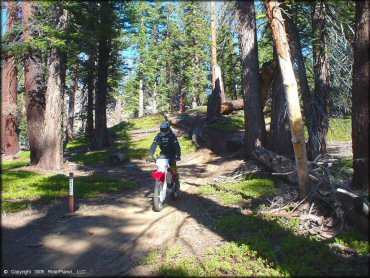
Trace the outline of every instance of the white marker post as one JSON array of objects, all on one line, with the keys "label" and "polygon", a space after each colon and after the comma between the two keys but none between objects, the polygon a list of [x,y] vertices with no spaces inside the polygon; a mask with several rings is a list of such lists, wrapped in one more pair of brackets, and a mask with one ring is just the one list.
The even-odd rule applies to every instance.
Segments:
[{"label": "white marker post", "polygon": [[70,213],[74,213],[74,203],[73,186],[73,173],[69,173],[69,209]]}]

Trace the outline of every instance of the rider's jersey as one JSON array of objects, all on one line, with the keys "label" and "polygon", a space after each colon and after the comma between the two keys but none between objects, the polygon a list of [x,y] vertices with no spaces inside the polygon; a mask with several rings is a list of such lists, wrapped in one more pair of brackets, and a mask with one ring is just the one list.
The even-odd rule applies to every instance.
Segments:
[{"label": "rider's jersey", "polygon": [[176,157],[180,157],[181,155],[180,145],[179,144],[176,136],[171,130],[168,135],[164,135],[161,133],[157,134],[150,148],[149,156],[153,156],[155,152],[156,146],[159,145],[160,149],[160,155],[164,155],[168,157],[170,159],[172,159]]}]

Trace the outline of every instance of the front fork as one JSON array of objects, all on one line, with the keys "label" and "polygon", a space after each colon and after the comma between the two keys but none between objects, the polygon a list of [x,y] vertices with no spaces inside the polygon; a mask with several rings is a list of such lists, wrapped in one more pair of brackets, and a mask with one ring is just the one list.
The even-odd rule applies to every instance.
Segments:
[{"label": "front fork", "polygon": [[164,180],[163,185],[162,191],[160,193],[160,197],[159,195],[160,201],[161,202],[163,203],[165,199],[166,195],[167,187],[167,175],[168,171],[166,171]]}]

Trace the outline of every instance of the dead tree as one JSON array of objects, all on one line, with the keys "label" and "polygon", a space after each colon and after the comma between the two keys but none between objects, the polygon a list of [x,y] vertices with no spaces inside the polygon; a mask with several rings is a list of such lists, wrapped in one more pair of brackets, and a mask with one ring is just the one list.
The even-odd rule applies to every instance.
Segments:
[{"label": "dead tree", "polygon": [[289,119],[291,130],[293,146],[294,151],[299,188],[299,196],[303,199],[310,193],[310,186],[308,182],[308,178],[307,157],[305,140],[304,135],[304,124],[300,110],[297,85],[290,56],[289,48],[284,23],[278,1],[274,0],[266,0],[265,3],[266,4],[269,21],[273,32],[273,37],[277,50],[280,71],[281,71],[283,81],[286,100],[288,105]]}]

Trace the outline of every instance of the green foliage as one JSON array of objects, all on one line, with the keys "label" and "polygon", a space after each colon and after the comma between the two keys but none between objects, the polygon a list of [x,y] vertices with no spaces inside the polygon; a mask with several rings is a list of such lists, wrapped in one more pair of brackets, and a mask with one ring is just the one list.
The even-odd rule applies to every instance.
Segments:
[{"label": "green foliage", "polygon": [[[67,197],[69,193],[69,177],[62,175],[42,175],[27,171],[22,171],[2,171],[2,183],[3,185],[2,200],[4,207],[2,208],[11,210],[24,208],[26,204],[36,200],[46,202],[56,198]],[[74,194],[76,198],[92,198],[97,197],[99,193],[106,192],[118,192],[127,189],[132,189],[136,186],[133,183],[120,180],[120,178],[99,176],[83,176],[74,178]]]},{"label": "green foliage", "polygon": [[[256,214],[244,215],[234,213],[223,217],[217,221],[217,229],[224,232],[228,235],[238,239],[238,243],[248,245],[250,249],[258,251],[258,255],[272,262],[271,267],[286,275],[299,276],[309,276],[307,275],[321,276],[330,273],[335,273],[345,275],[354,274],[353,270],[348,264],[343,262],[331,249],[328,242],[320,242],[312,238],[302,236],[294,234],[290,229],[298,227],[297,220],[290,223],[284,221],[273,219]],[[338,266],[338,270],[334,270],[333,266]],[[359,249],[366,253],[365,249]]]},{"label": "green foliage", "polygon": [[225,116],[222,121],[218,121],[209,125],[207,125],[211,128],[227,132],[235,132],[245,128],[244,119],[244,115],[243,113],[239,113],[233,115]]},{"label": "green foliage", "polygon": [[160,254],[158,250],[152,250],[148,255],[143,257],[139,259],[139,263],[142,265],[150,265],[158,262],[159,258],[160,258]]},{"label": "green foliage", "polygon": [[205,106],[199,106],[192,109],[187,110],[187,113],[197,112],[206,113],[207,111],[207,106],[203,105]]},{"label": "green foliage", "polygon": [[[199,97],[200,101],[204,101],[206,87],[209,83],[207,75],[209,71],[209,37],[210,31],[209,22],[206,18],[205,4],[196,2],[181,2],[177,3],[165,2],[137,2],[135,6],[136,12],[136,20],[133,25],[135,29],[130,38],[137,62],[136,72],[131,72],[130,76],[123,86],[123,98],[131,115],[135,115],[138,110],[138,100],[139,80],[143,81],[145,113],[154,113],[158,111],[173,111],[178,109],[178,99],[183,92],[186,97],[186,104],[190,103],[194,97]],[[151,105],[156,94],[157,111]],[[179,93],[179,82],[180,82],[183,90]]]},{"label": "green foliage", "polygon": [[77,149],[81,149],[81,148],[89,145],[89,139],[85,137],[80,137],[78,138],[77,138],[72,141],[68,142],[65,148],[66,151],[71,151]]},{"label": "green foliage", "polygon": [[351,133],[352,131],[352,127],[351,118],[333,118],[329,120],[329,124],[328,139],[330,141],[351,141],[352,137]]},{"label": "green foliage", "polygon": [[1,163],[1,169],[4,170],[8,170],[17,168],[27,166],[31,165],[30,164],[30,162],[24,161],[6,161]]},{"label": "green foliage", "polygon": [[19,158],[15,160],[6,161],[2,161],[1,163],[1,167],[2,171],[7,170],[13,169],[25,166],[29,166],[30,164],[30,152],[28,151],[21,151],[19,155]]},{"label": "green foliage", "polygon": [[351,248],[355,249],[359,254],[364,255],[369,254],[370,248],[369,242],[366,240],[361,240],[359,239],[359,235],[355,233],[346,232],[341,235],[335,238],[335,242],[345,246]]},{"label": "green foliage", "polygon": [[164,254],[165,252],[165,260],[168,262],[174,260],[182,253],[183,249],[181,246],[176,246],[174,247],[165,249]]},{"label": "green foliage", "polygon": [[219,247],[212,247],[207,249],[202,257],[198,258],[194,256],[186,256],[177,260],[177,256],[182,252],[182,248],[176,247],[169,250],[173,250],[178,249],[175,256],[167,256],[168,251],[161,252],[164,259],[164,263],[160,263],[157,255],[155,262],[158,266],[153,269],[153,275],[185,277],[191,276],[196,277],[204,276],[208,277],[231,276],[251,276],[256,274],[266,276],[282,276],[283,272],[275,269],[264,259],[260,257],[258,253],[245,244],[240,244],[233,242],[231,242]]},{"label": "green foliage", "polygon": [[231,192],[222,192],[218,197],[222,204],[225,205],[230,205],[237,204],[243,202],[243,198],[239,195]]},{"label": "green foliage", "polygon": [[164,116],[160,114],[156,115],[152,115],[139,118],[134,118],[132,121],[132,130],[144,130],[146,129],[158,127],[158,131],[161,123],[163,123],[165,120]]},{"label": "green foliage", "polygon": [[[124,122],[107,129],[111,136],[116,136],[120,142],[117,146],[118,151],[128,148],[127,155],[129,159],[142,159],[148,156],[150,147],[154,140],[156,133],[155,133],[136,141],[132,141],[129,131],[140,130],[145,130],[153,128],[159,128],[160,124],[166,120],[162,115],[152,115],[134,119],[129,122]],[[101,164],[108,163],[109,157],[115,152],[110,148],[106,148],[98,151],[89,151],[81,153],[76,153],[71,156],[70,160],[77,163],[86,164]],[[89,142],[88,138],[82,137],[68,143],[66,147],[66,151],[74,151],[87,149]],[[197,151],[197,147],[192,143],[191,139],[182,137],[177,137],[181,148],[181,154],[186,154]],[[156,156],[160,152],[159,148],[156,149]]]},{"label": "green foliage", "polygon": [[83,153],[79,153],[74,155],[69,159],[72,161],[76,163],[85,164],[103,164],[108,162],[109,158],[113,153],[113,152],[110,148],[106,148],[96,151],[90,151]]},{"label": "green foliage", "polygon": [[274,186],[274,182],[270,179],[254,178],[248,178],[248,177],[243,180],[232,184],[228,184],[224,185],[225,188],[233,190],[237,192],[239,192],[244,193],[244,194],[253,198],[259,198],[263,196],[273,195],[277,194],[276,193]]},{"label": "green foliage", "polygon": [[214,195],[220,200],[223,205],[229,205],[238,203],[243,202],[243,197],[238,193],[241,193],[245,196],[249,196],[252,198],[260,198],[264,196],[269,196],[277,194],[274,187],[274,183],[271,179],[267,179],[252,177],[248,177],[244,179],[231,184],[226,183],[224,184],[219,184],[221,190],[217,188],[211,184],[203,185],[199,187],[199,193],[204,196],[209,195]]},{"label": "green foliage", "polygon": [[219,24],[217,27],[217,60],[222,70],[224,87],[228,99],[233,99],[242,98],[243,94],[242,87],[240,86],[242,82],[242,62],[239,53],[241,52],[238,37],[237,27],[236,23],[238,19],[237,13],[234,12],[235,7],[230,3],[224,2],[220,5],[224,12],[219,14]]},{"label": "green foliage", "polygon": [[217,191],[215,187],[210,184],[205,184],[207,185],[201,185],[199,188],[199,194],[205,196],[209,195],[213,195],[217,193]]}]

